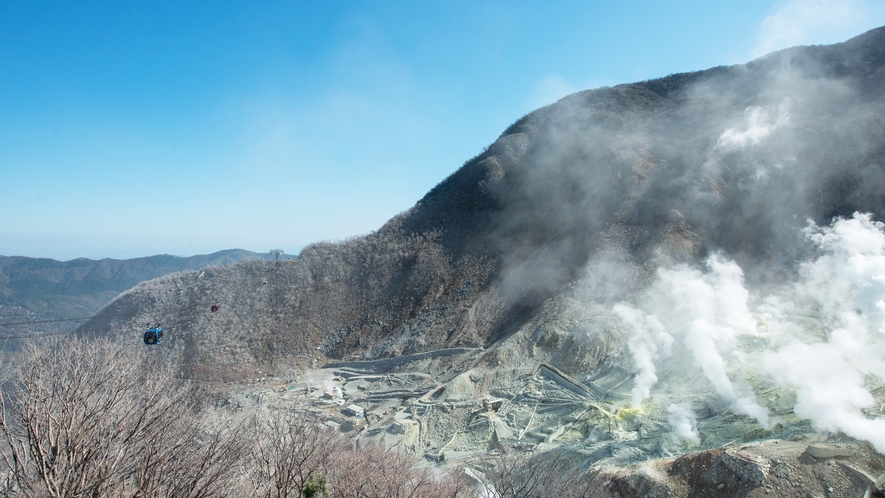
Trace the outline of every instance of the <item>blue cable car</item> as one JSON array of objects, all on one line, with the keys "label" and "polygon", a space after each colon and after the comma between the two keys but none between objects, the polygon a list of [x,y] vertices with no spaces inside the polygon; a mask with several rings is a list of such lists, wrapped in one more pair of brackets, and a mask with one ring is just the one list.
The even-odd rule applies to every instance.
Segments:
[{"label": "blue cable car", "polygon": [[162,344],[163,330],[161,326],[157,324],[157,326],[149,328],[144,334],[143,340],[146,345],[155,345]]}]

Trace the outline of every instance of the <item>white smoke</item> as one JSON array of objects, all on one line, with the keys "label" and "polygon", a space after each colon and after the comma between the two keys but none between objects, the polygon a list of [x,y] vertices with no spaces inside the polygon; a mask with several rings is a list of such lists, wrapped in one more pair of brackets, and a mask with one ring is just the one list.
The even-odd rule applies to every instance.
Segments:
[{"label": "white smoke", "polygon": [[797,45],[831,43],[844,40],[856,33],[876,27],[880,24],[882,5],[874,0],[792,0],[785,3],[780,3],[778,10],[766,18],[761,24],[758,35],[757,45],[752,52],[754,57],[761,57],[774,51]]},{"label": "white smoke", "polygon": [[633,393],[634,407],[649,395],[651,386],[657,379],[654,365],[648,366],[649,361],[664,357],[649,353],[652,338],[678,337],[720,395],[731,402],[736,411],[754,418],[764,427],[769,427],[768,412],[756,403],[752,396],[738,397],[734,386],[727,374],[727,360],[723,355],[733,351],[736,338],[746,334],[756,334],[755,321],[748,307],[749,292],[743,287],[743,273],[738,265],[719,256],[713,256],[707,261],[708,272],[682,266],[659,272],[657,281],[652,287],[648,301],[652,309],[649,314],[620,303],[614,310],[631,331],[630,349],[640,371]]},{"label": "white smoke", "polygon": [[[721,256],[710,257],[704,271],[683,266],[659,271],[657,279],[643,298],[641,309],[619,303],[614,311],[631,332],[630,350],[639,371],[632,394],[634,406],[652,395],[661,363],[671,355],[670,346],[682,345],[718,392],[736,412],[755,418],[764,428],[771,426],[767,409],[758,403],[752,394],[739,396],[729,375],[731,362],[745,362],[783,389],[796,390],[795,415],[810,420],[817,431],[840,432],[871,442],[879,452],[885,452],[885,418],[870,418],[871,412],[884,410],[869,389],[885,384],[885,224],[873,221],[870,214],[856,214],[850,219],[838,219],[826,228],[810,223],[804,234],[819,248],[818,256],[801,265],[796,281],[781,285],[774,294],[753,296],[744,285],[742,268]],[[669,421],[675,433],[690,441],[690,427],[697,431],[696,420],[687,415],[688,405],[669,405]],[[769,347],[763,352],[742,351],[738,337],[764,335]],[[794,317],[807,315],[821,318],[799,323]],[[820,331],[808,323],[819,323]],[[758,303],[751,310],[750,301]]]},{"label": "white smoke", "polygon": [[885,306],[885,244],[884,224],[871,220],[871,215],[856,213],[852,219],[839,219],[829,227],[818,227],[810,222],[805,234],[827,253],[802,268],[803,284],[799,290],[804,298],[813,300],[819,307],[825,319],[833,328],[844,326],[844,314],[858,309],[868,321],[871,328],[879,333],[885,332],[885,317],[883,313]]},{"label": "white smoke", "polygon": [[883,319],[885,303],[885,225],[872,221],[870,214],[856,213],[852,219],[837,219],[830,227],[818,227],[811,223],[805,233],[825,254],[802,266],[801,279],[795,286],[795,299],[819,308],[827,334],[816,341],[793,339],[780,349],[763,354],[763,368],[779,385],[797,389],[797,402],[794,411],[797,416],[810,420],[816,429],[829,432],[841,431],[853,437],[869,441],[881,452],[885,451],[885,418],[870,419],[863,413],[864,409],[882,409],[867,387],[871,381],[882,383],[885,378],[885,333]]},{"label": "white smoke", "polygon": [[633,407],[639,407],[642,401],[649,397],[651,388],[658,380],[656,370],[655,361],[669,357],[674,340],[655,315],[649,315],[641,311],[623,304],[616,304],[613,310],[621,319],[635,334],[628,345],[635,362],[638,371],[634,379],[634,386],[631,392]]},{"label": "white smoke", "polygon": [[668,413],[668,422],[672,429],[672,434],[685,440],[693,442],[696,446],[700,444],[700,436],[697,427],[697,418],[689,403],[684,402],[682,403],[669,405],[667,409]]},{"label": "white smoke", "polygon": [[732,402],[736,411],[754,418],[764,427],[769,427],[768,412],[756,403],[752,396],[738,397],[734,386],[726,373],[726,360],[723,354],[733,350],[737,338],[741,335],[756,334],[755,321],[748,307],[749,292],[743,287],[743,272],[735,262],[725,260],[720,256],[712,256],[707,263],[709,271],[703,274],[698,271],[685,268],[663,272],[661,278],[673,301],[673,308],[681,319],[691,319],[684,337],[684,343],[720,395]]},{"label": "white smoke", "polygon": [[726,129],[719,138],[717,146],[727,150],[746,147],[752,145],[758,145],[778,128],[789,122],[789,113],[784,102],[773,112],[758,106],[751,106],[745,110],[745,123],[740,127],[734,127]]}]

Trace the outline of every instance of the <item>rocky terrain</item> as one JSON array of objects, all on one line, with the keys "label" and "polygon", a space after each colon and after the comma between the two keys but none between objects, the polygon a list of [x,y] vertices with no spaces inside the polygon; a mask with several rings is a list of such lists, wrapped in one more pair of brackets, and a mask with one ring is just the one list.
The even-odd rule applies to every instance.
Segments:
[{"label": "rocky terrain", "polygon": [[790,48],[745,64],[577,93],[519,119],[488,148],[434,188],[418,204],[370,234],[343,242],[311,244],[293,261],[252,261],[167,276],[140,284],[119,296],[78,333],[111,335],[138,347],[145,327],[162,322],[168,337],[152,354],[183,358],[179,371],[217,389],[217,413],[271,409],[306,397],[327,424],[359,441],[401,445],[435,465],[462,469],[482,482],[482,461],[511,453],[565,455],[576,467],[599,471],[606,493],[621,496],[871,496],[881,492],[885,445],[885,259],[885,27],[838,45]]},{"label": "rocky terrain", "polygon": [[692,453],[677,457],[611,470],[611,490],[620,495],[660,497],[673,496],[763,496],[796,497],[819,496],[859,497],[882,496],[882,486],[885,480],[882,455],[864,445],[858,445],[854,442],[821,442],[814,437],[795,441],[769,440],[750,444]]}]

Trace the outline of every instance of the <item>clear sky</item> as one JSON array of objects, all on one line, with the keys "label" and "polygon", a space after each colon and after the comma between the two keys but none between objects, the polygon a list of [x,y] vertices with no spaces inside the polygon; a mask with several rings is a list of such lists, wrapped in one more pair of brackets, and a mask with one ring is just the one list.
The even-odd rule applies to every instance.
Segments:
[{"label": "clear sky", "polygon": [[62,259],[111,257],[121,259],[165,253],[185,256],[238,247],[260,252],[279,247],[293,255],[310,242],[342,239],[376,230],[389,218],[409,207],[526,113],[574,91],[744,62],[789,45],[835,43],[885,24],[885,0],[708,1],[425,1],[78,1],[0,0],[0,254]]}]

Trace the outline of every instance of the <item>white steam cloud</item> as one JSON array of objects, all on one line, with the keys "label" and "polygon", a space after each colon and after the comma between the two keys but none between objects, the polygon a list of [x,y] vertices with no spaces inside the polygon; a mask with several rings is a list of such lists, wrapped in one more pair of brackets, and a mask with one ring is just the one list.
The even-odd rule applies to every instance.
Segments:
[{"label": "white steam cloud", "polygon": [[[756,419],[764,427],[771,427],[767,409],[759,404],[753,395],[738,395],[728,366],[743,362],[783,389],[795,390],[797,398],[794,413],[820,431],[841,432],[870,442],[879,452],[885,452],[885,418],[871,418],[883,409],[870,391],[885,383],[885,225],[872,220],[869,214],[856,214],[850,219],[837,219],[829,227],[819,227],[810,222],[805,234],[819,250],[819,255],[802,265],[796,281],[781,286],[775,294],[753,296],[744,285],[742,269],[734,262],[717,255],[710,258],[704,271],[683,266],[659,271],[657,279],[642,300],[641,310],[622,303],[613,309],[631,333],[630,349],[638,370],[632,395],[634,407],[650,396],[658,380],[657,369],[673,353],[670,348],[681,344],[717,391],[735,411]],[[671,404],[668,409],[672,432],[687,440],[698,441],[696,419],[687,404]],[[749,335],[764,338],[770,346],[765,351],[743,351],[738,338]],[[794,319],[798,314],[819,317],[820,329]],[[751,309],[750,302],[760,303]]]},{"label": "white steam cloud", "polygon": [[751,106],[745,110],[745,122],[743,126],[726,129],[720,137],[717,145],[726,150],[746,147],[750,145],[758,145],[775,130],[789,122],[789,115],[786,105],[782,103],[774,113],[758,106]]},{"label": "white steam cloud", "polygon": [[859,309],[871,328],[880,333],[885,332],[885,323],[883,313],[885,306],[885,239],[883,223],[872,221],[870,215],[856,213],[852,219],[836,221],[831,227],[818,227],[811,222],[805,231],[807,236],[828,254],[802,267],[805,284],[800,289],[803,297],[817,303],[826,322],[834,328],[848,326],[854,319],[854,308]]},{"label": "white steam cloud", "polygon": [[528,108],[533,110],[553,103],[562,98],[579,90],[580,88],[559,75],[552,74],[545,77],[535,85],[532,97],[528,104]]},{"label": "white steam cloud", "polygon": [[695,362],[700,366],[719,394],[733,403],[736,411],[755,418],[764,428],[769,426],[768,415],[765,409],[761,407],[750,397],[738,397],[734,386],[726,373],[727,360],[722,354],[732,351],[736,339],[741,335],[755,333],[755,321],[748,308],[749,293],[743,286],[743,273],[739,265],[715,255],[708,260],[709,271],[703,274],[696,270],[684,268],[662,272],[661,279],[672,300],[671,308],[679,314],[674,317],[690,321],[683,337],[685,346],[692,352]]},{"label": "white steam cloud", "polygon": [[870,26],[871,16],[874,20],[880,9],[874,2],[860,0],[795,0],[788,3],[764,20],[760,27],[757,45],[753,51],[753,57],[759,57],[774,51],[797,45],[816,43],[831,43],[843,40],[854,34],[876,26],[875,20]]},{"label": "white steam cloud", "polygon": [[852,219],[839,219],[829,227],[808,226],[806,233],[826,254],[802,266],[802,279],[796,288],[795,300],[818,307],[828,335],[813,343],[795,338],[778,350],[762,354],[763,370],[779,384],[797,389],[796,415],[810,420],[816,429],[831,432],[841,431],[853,437],[869,441],[881,452],[885,452],[885,418],[871,419],[864,414],[863,409],[882,409],[867,387],[872,382],[882,383],[885,378],[885,333],[883,319],[885,304],[885,225],[872,221],[870,214],[855,214]]},{"label": "white steam cloud", "polygon": [[693,442],[696,446],[700,444],[700,436],[697,427],[697,418],[689,403],[684,402],[677,404],[672,404],[667,408],[668,414],[668,422],[672,429],[672,433],[679,438]]},{"label": "white steam cloud", "polygon": [[632,398],[634,407],[649,396],[651,387],[657,379],[653,360],[669,357],[669,346],[662,350],[667,354],[659,355],[653,347],[655,337],[658,344],[669,345],[677,336],[720,395],[731,402],[736,411],[754,418],[764,427],[769,427],[768,412],[756,403],[752,396],[737,397],[735,388],[727,373],[728,360],[725,356],[733,351],[736,339],[743,334],[756,334],[755,321],[748,307],[749,292],[743,287],[743,273],[738,265],[719,256],[709,258],[707,272],[682,266],[658,272],[658,277],[649,294],[650,312],[635,309],[622,303],[614,310],[631,331],[630,349],[639,370]]},{"label": "white steam cloud", "polygon": [[655,361],[660,359],[669,357],[674,339],[666,330],[656,316],[647,314],[641,311],[622,304],[614,306],[614,311],[629,328],[636,332],[628,346],[635,361],[637,370],[632,391],[632,405],[638,407],[643,400],[649,397],[651,388],[658,380],[656,372]]}]

